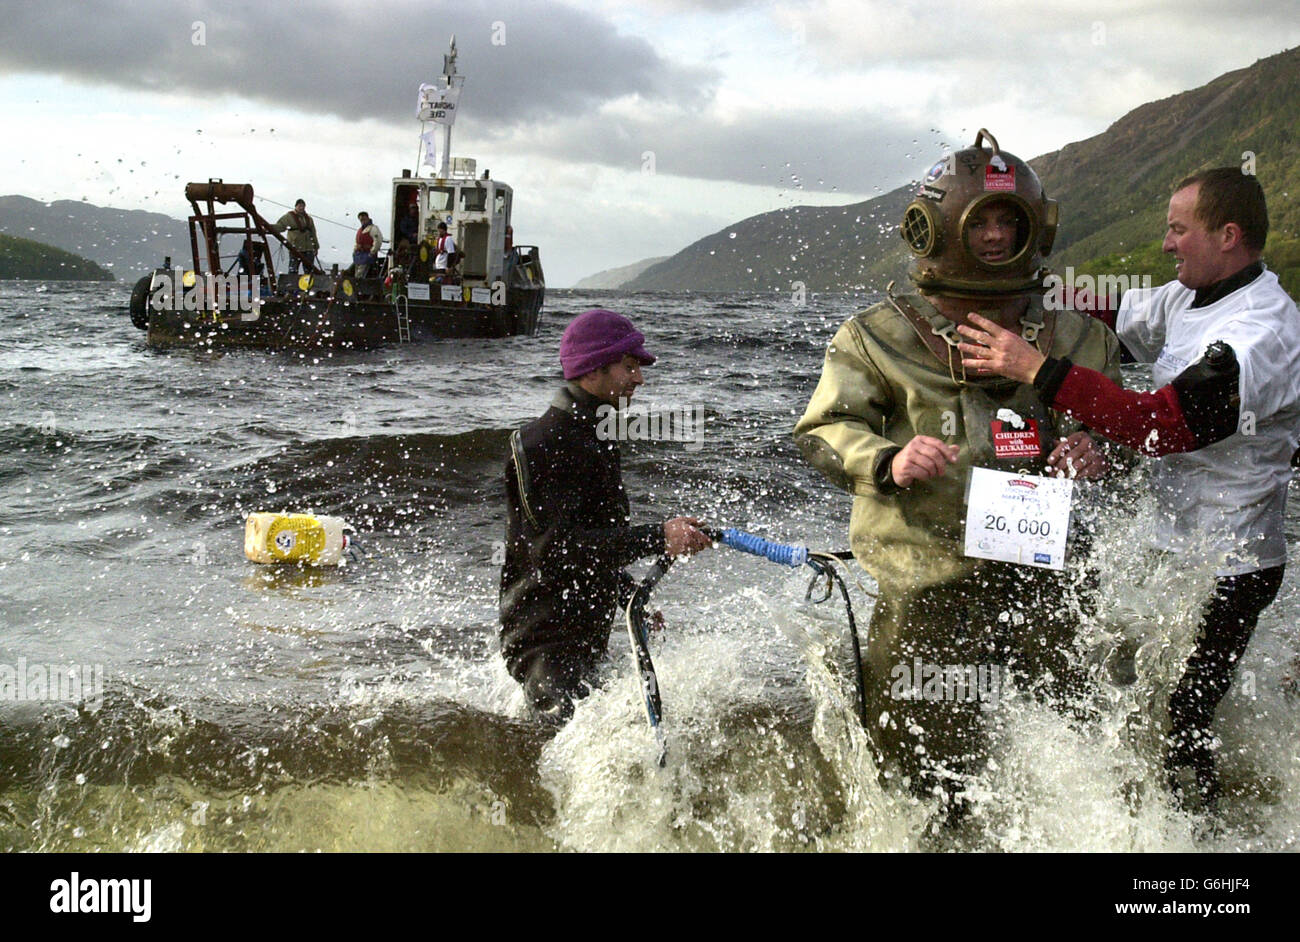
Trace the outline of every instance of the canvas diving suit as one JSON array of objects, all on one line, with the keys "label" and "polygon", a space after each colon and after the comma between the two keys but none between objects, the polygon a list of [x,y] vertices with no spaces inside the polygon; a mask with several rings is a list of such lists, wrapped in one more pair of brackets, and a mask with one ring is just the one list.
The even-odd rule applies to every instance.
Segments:
[{"label": "canvas diving suit", "polygon": [[[880,585],[863,658],[869,729],[884,775],[923,795],[980,769],[985,749],[982,715],[996,719],[998,703],[928,696],[916,666],[995,665],[1014,674],[1019,686],[1058,696],[1077,692],[1079,678],[1069,659],[1075,624],[1062,603],[1062,576],[1047,570],[971,558],[963,554],[965,490],[972,466],[1044,474],[1046,459],[1059,438],[1079,429],[1078,424],[1046,408],[1032,385],[963,375],[960,356],[933,332],[942,319],[921,294],[890,297],[844,323],[828,347],[820,382],[794,434],[804,455],[831,480],[854,495],[849,531],[854,556]],[[1119,345],[1114,335],[1100,322],[1072,311],[1045,311],[1041,297],[1031,297],[1021,329],[1044,353],[1085,363],[1119,382]],[[940,476],[899,488],[889,471],[892,458],[917,434],[960,446],[957,461]],[[992,434],[1012,414],[1026,426],[1035,422],[1041,446],[1034,457],[998,458]]]}]

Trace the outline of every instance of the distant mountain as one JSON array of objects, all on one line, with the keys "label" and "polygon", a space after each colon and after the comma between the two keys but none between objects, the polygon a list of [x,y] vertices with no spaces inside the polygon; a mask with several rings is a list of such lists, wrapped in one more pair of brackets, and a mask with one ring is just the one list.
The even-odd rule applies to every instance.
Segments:
[{"label": "distant mountain", "polygon": [[697,242],[626,283],[622,290],[693,290],[706,291],[769,290],[788,291],[795,282],[802,282],[807,290],[840,290],[885,285],[880,272],[894,269],[890,277],[898,277],[906,269],[902,243],[896,233],[897,222],[911,197],[911,189],[900,189],[869,201],[842,207],[794,207],[747,218]]},{"label": "distant mountain", "polygon": [[43,280],[75,280],[114,281],[114,275],[93,262],[49,245],[34,241],[0,234],[0,280],[22,279]]},{"label": "distant mountain", "polygon": [[83,202],[60,200],[48,203],[17,195],[0,197],[0,233],[41,242],[91,259],[128,283],[162,264],[164,257],[170,255],[175,263],[184,265],[190,254],[189,230],[185,222],[157,213],[101,207]]},{"label": "distant mountain", "polygon": [[576,290],[610,290],[619,288],[651,266],[665,260],[668,256],[653,257],[628,265],[604,270],[582,279],[572,287]]},{"label": "distant mountain", "polygon": [[[1255,169],[1270,200],[1270,247],[1300,237],[1300,51],[1298,47],[1226,74],[1199,88],[1138,107],[1099,135],[1030,160],[1050,196],[1060,202],[1062,223],[1049,263],[1056,269],[1081,265],[1105,254],[1143,249],[1162,234],[1170,189],[1180,178],[1199,168],[1242,164],[1253,154]],[[798,280],[809,290],[882,289],[890,279],[904,279],[909,257],[896,226],[915,189],[914,183],[866,202],[840,207],[797,207],[750,217],[698,241],[622,286],[626,290],[788,290]]]}]

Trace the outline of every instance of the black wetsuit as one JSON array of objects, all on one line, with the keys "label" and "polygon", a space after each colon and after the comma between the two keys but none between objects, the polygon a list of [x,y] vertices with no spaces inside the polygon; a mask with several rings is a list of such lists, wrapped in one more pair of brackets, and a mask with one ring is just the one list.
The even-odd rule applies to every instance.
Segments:
[{"label": "black wetsuit", "polygon": [[1210,728],[1218,706],[1230,687],[1239,661],[1246,649],[1261,613],[1275,598],[1283,580],[1284,565],[1239,575],[1220,578],[1205,611],[1196,647],[1170,700],[1171,734],[1166,760],[1172,787],[1181,792],[1178,769],[1189,768],[1194,772],[1203,805],[1212,809],[1217,802],[1219,787],[1215,768],[1214,743]]},{"label": "black wetsuit", "polygon": [[597,438],[599,400],[572,383],[560,390],[547,413],[512,435],[512,453],[506,464],[507,536],[500,595],[501,645],[509,673],[523,685],[533,712],[548,722],[564,723],[573,714],[572,700],[586,695],[595,668],[607,648],[613,613],[629,596],[634,584],[622,568],[642,557],[664,552],[663,523],[630,527],[630,508],[622,483],[618,442]]}]

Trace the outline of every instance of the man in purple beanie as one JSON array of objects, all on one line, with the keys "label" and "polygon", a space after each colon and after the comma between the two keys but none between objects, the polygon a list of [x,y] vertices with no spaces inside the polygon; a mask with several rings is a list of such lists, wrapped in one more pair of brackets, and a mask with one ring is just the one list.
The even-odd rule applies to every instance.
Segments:
[{"label": "man in purple beanie", "polygon": [[501,646],[510,674],[522,684],[535,716],[557,726],[572,717],[574,700],[586,696],[606,649],[615,607],[625,603],[635,585],[623,568],[641,557],[691,555],[712,545],[699,520],[679,516],[663,522],[631,526],[629,503],[622,484],[618,442],[597,437],[597,411],[603,404],[621,408],[643,381],[640,369],[656,360],[645,348],[645,338],[625,316],[596,308],[580,315],[567,326],[561,341],[560,358],[566,383],[543,416],[513,433],[505,474],[507,498],[507,539],[500,594]]}]

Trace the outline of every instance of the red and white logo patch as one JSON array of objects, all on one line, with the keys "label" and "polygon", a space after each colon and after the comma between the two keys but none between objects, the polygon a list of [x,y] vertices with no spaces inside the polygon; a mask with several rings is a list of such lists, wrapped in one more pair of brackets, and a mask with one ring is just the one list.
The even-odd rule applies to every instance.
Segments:
[{"label": "red and white logo patch", "polygon": [[1014,166],[1007,166],[1004,162],[1002,170],[991,163],[985,167],[984,186],[984,191],[1014,192],[1016,187]]},{"label": "red and white logo patch", "polygon": [[993,420],[991,426],[995,457],[999,459],[1028,458],[1038,458],[1041,453],[1041,443],[1037,420],[1029,419],[1017,424],[1009,421]]}]

